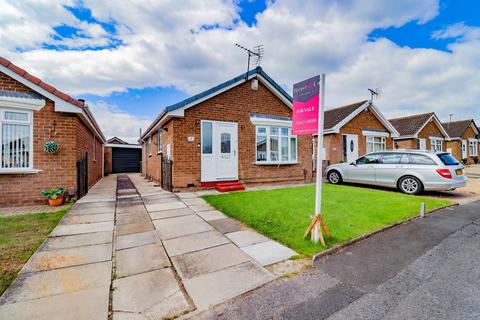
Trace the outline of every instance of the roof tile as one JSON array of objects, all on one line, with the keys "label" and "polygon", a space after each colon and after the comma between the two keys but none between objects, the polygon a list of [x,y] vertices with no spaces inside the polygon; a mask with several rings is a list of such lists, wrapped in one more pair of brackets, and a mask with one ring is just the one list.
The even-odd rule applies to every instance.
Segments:
[{"label": "roof tile", "polygon": [[367,102],[367,100],[362,101],[348,105],[327,110],[325,110],[324,115],[324,130],[335,128],[334,127],[346,118],[352,113]]},{"label": "roof tile", "polygon": [[454,121],[446,123],[442,123],[442,125],[445,129],[451,138],[458,138],[462,137],[465,132],[473,121],[472,119],[468,119],[466,120]]},{"label": "roof tile", "polygon": [[415,135],[426,123],[431,117],[435,113],[430,112],[426,113],[391,119],[389,119],[390,123],[395,127],[401,136],[408,136]]},{"label": "roof tile", "polygon": [[50,93],[52,93],[56,91],[57,90],[53,87],[49,85],[42,81],[38,85],[42,88]]},{"label": "roof tile", "polygon": [[21,76],[24,76],[27,72],[23,69],[11,63],[7,66],[7,67],[14,72]]},{"label": "roof tile", "polygon": [[6,67],[10,64],[12,63],[8,60],[4,58],[0,57],[0,65],[2,65]]},{"label": "roof tile", "polygon": [[42,81],[38,78],[28,73],[27,72],[24,76],[24,78],[33,83],[37,85]]}]

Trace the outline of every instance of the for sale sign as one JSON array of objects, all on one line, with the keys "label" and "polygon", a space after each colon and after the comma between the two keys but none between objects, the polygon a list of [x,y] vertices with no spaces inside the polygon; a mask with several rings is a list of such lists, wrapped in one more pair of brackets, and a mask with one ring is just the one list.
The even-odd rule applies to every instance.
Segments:
[{"label": "for sale sign", "polygon": [[320,76],[318,75],[293,85],[293,106],[292,129],[292,135],[300,135],[317,134],[318,130],[319,112],[319,100]]}]

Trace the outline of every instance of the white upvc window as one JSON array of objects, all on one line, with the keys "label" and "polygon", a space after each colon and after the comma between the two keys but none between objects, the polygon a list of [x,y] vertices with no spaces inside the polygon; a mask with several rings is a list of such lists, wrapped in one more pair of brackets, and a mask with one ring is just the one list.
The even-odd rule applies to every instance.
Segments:
[{"label": "white upvc window", "polygon": [[469,155],[472,156],[478,156],[478,140],[469,140]]},{"label": "white upvc window", "polygon": [[147,143],[148,155],[151,156],[152,154],[152,140],[151,135],[148,139]]},{"label": "white upvc window", "polygon": [[367,136],[366,139],[366,152],[368,153],[382,151],[386,150],[386,137],[380,136]]},{"label": "white upvc window", "polygon": [[163,150],[162,143],[163,138],[162,129],[159,129],[157,133],[157,154],[160,153],[162,153]]},{"label": "white upvc window", "polygon": [[297,137],[291,134],[291,129],[288,127],[266,126],[256,126],[256,162],[259,164],[278,164],[297,163]]},{"label": "white upvc window", "polygon": [[443,141],[442,139],[438,139],[432,138],[430,139],[431,145],[431,151],[438,152],[443,150]]},{"label": "white upvc window", "polygon": [[33,155],[33,112],[29,111],[0,108],[0,124],[1,158],[0,171],[6,172],[11,171],[19,171],[32,169]]}]

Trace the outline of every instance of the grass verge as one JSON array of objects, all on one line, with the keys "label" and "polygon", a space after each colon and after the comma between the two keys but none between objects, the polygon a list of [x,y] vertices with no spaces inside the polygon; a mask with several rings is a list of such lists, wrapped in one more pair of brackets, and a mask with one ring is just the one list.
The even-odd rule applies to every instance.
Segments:
[{"label": "grass verge", "polygon": [[0,295],[4,292],[13,281],[22,267],[30,257],[38,248],[68,210],[70,208],[65,208],[60,211],[17,215],[4,217],[0,217]]},{"label": "grass verge", "polygon": [[309,256],[367,233],[377,230],[418,215],[421,203],[425,202],[428,211],[451,204],[449,200],[426,197],[405,195],[400,193],[341,185],[327,185],[323,185],[323,209],[322,216],[333,236],[327,240],[327,248],[303,239],[303,235],[310,222],[314,209],[315,186],[306,186],[260,191],[242,192],[217,195],[207,195],[202,197],[210,204],[227,215],[243,222],[263,234],[288,246],[300,254]]}]

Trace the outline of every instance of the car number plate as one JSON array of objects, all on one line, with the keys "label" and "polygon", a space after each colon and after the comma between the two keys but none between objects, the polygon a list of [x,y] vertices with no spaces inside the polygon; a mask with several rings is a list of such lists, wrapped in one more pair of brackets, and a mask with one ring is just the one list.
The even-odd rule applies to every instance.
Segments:
[{"label": "car number plate", "polygon": [[462,175],[463,173],[463,169],[457,169],[456,172],[457,175]]}]

